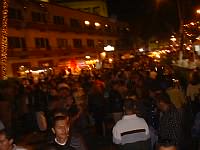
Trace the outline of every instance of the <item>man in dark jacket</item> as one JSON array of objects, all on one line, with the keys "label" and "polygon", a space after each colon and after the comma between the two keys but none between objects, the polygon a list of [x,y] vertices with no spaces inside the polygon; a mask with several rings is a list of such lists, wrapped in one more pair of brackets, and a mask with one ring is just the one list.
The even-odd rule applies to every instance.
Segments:
[{"label": "man in dark jacket", "polygon": [[160,123],[159,131],[158,134],[158,138],[159,142],[165,140],[175,141],[174,142],[175,144],[180,147],[182,144],[182,133],[183,135],[182,126],[182,115],[171,102],[169,97],[168,94],[164,93],[162,93],[157,96],[158,102],[158,106],[161,112]]}]

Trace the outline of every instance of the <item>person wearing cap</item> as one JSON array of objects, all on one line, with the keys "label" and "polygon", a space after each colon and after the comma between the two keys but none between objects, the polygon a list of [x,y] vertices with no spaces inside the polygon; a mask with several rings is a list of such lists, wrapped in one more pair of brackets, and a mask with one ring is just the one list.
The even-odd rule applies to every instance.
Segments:
[{"label": "person wearing cap", "polygon": [[150,139],[149,128],[146,122],[143,118],[138,117],[136,114],[136,106],[135,102],[131,99],[125,99],[123,108],[124,110],[124,115],[122,119],[117,122],[113,128],[113,132],[112,130],[113,136],[113,141],[114,143],[119,145],[122,150],[133,150],[131,149],[138,150],[148,150],[150,147]]}]

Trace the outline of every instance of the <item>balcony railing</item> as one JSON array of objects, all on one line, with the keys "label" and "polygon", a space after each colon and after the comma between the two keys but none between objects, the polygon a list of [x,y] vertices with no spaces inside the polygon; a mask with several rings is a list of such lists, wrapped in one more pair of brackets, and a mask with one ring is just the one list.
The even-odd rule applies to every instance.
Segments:
[{"label": "balcony railing", "polygon": [[38,49],[39,48],[33,48],[19,49],[9,49],[8,52],[8,57],[15,58],[25,59],[30,58],[34,58],[51,57],[59,57],[64,56],[77,55],[87,53],[95,53],[99,50],[95,47],[93,48],[89,48],[84,46],[81,48],[73,48],[69,46],[70,47],[62,48],[52,48],[51,46],[51,50],[46,49],[42,48]]},{"label": "balcony railing", "polygon": [[109,32],[103,29],[99,29],[84,27],[70,27],[70,26],[66,24],[62,25],[53,24],[53,23],[32,22],[33,21],[28,22],[23,20],[19,20],[9,19],[8,21],[9,27],[19,28],[20,29],[22,28],[35,29],[47,31],[51,31],[68,32],[84,33],[93,34],[104,35],[113,36],[117,36],[123,34],[116,31],[109,31]]}]

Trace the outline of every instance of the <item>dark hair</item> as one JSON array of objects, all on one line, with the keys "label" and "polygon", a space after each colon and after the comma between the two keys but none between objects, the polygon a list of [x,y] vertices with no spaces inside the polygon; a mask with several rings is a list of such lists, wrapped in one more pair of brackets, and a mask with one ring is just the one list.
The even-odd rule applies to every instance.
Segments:
[{"label": "dark hair", "polygon": [[69,117],[67,116],[57,116],[53,118],[53,122],[52,126],[54,129],[56,122],[58,122],[59,121],[68,119],[69,121]]},{"label": "dark hair", "polygon": [[10,139],[12,137],[10,131],[7,130],[7,129],[4,129],[0,130],[0,135],[5,135],[7,139]]},{"label": "dark hair", "polygon": [[168,94],[164,92],[157,94],[156,97],[159,103],[160,102],[164,102],[166,104],[172,104],[171,100]]},{"label": "dark hair", "polygon": [[125,111],[131,111],[136,112],[136,103],[133,99],[127,98],[129,99],[124,99],[124,107]]},{"label": "dark hair", "polygon": [[171,147],[172,146],[177,147],[177,143],[173,140],[167,139],[160,139],[158,142],[158,147],[163,147],[161,146],[168,148],[166,147]]}]

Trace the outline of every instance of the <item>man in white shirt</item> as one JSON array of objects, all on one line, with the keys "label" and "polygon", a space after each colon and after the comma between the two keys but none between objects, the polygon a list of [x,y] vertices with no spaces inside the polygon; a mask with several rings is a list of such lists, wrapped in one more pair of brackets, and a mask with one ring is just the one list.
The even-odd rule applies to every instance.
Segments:
[{"label": "man in white shirt", "polygon": [[123,116],[122,120],[119,120],[113,128],[113,141],[115,144],[119,144],[123,150],[127,150],[131,149],[138,150],[148,150],[149,148],[149,141],[150,137],[148,125],[144,119],[139,117],[135,114],[136,110],[136,106],[135,102],[131,99],[128,99],[124,100],[124,107],[123,107],[125,115]]}]

